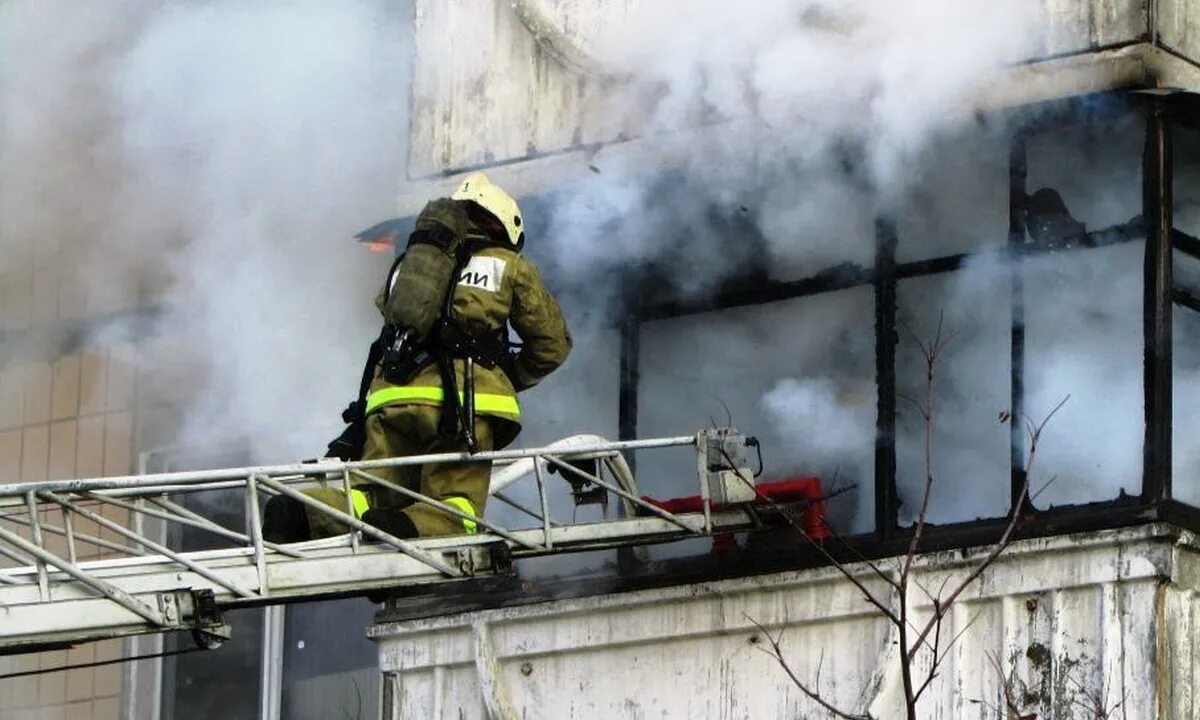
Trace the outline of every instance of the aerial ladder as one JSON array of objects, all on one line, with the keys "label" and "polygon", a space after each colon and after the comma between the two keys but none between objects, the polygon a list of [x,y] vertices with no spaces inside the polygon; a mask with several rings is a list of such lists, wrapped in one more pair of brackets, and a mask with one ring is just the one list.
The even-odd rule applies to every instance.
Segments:
[{"label": "aerial ladder", "polygon": [[[592,435],[575,436],[541,448],[475,453],[448,453],[355,462],[333,461],[10,484],[0,487],[0,553],[18,565],[0,571],[0,654],[29,651],[101,639],[147,633],[190,631],[202,647],[216,647],[229,635],[222,611],[238,607],[275,605],[511,573],[521,558],[661,543],[755,529],[782,506],[764,495],[745,459],[757,442],[729,428],[713,428],[685,436],[614,442]],[[477,524],[477,534],[423,539],[400,539],[356,519],[352,506],[334,509],[300,492],[318,484],[345,489],[365,480]],[[491,495],[519,509],[529,524],[509,527],[467,513],[378,476],[381,468],[468,460],[493,462]],[[643,497],[624,453],[681,447],[693,449],[698,496],[670,503]],[[281,545],[263,539],[260,509],[265,497],[285,494],[346,525],[350,531],[338,537]],[[551,472],[567,482],[576,503],[618,497],[622,511],[617,517],[588,522],[554,520],[550,511]],[[188,495],[217,490],[239,497],[245,506],[245,527],[231,528],[186,503]],[[175,524],[218,537],[229,547],[187,551],[171,546],[164,528]],[[534,484],[538,506],[530,507],[510,499],[505,492],[520,481]],[[80,561],[81,548],[91,544],[122,556]],[[810,510],[820,493],[807,485],[799,498],[792,487],[781,501],[805,500]],[[105,515],[103,505],[121,509],[122,522]],[[102,527],[102,537],[78,530]]]}]

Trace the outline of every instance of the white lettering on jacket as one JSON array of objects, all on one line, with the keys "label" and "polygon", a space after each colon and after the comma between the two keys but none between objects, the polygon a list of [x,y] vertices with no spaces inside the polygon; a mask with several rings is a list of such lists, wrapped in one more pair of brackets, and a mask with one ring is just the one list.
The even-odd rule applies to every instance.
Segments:
[{"label": "white lettering on jacket", "polygon": [[459,276],[458,285],[494,292],[499,291],[506,267],[506,261],[500,258],[487,256],[472,256]]}]

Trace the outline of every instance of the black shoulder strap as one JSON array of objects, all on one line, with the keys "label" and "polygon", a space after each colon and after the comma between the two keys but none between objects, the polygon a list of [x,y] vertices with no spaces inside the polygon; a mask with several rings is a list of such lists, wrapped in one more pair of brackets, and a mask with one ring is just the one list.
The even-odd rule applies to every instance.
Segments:
[{"label": "black shoulder strap", "polygon": [[396,257],[387,274],[385,282],[384,293],[384,297],[385,301],[389,299],[394,286],[395,275],[398,270],[400,265],[404,258],[406,253],[401,253]]},{"label": "black shoulder strap", "polygon": [[[374,378],[374,370],[382,359],[385,343],[385,336],[389,330],[385,322],[383,330],[370,345],[367,358],[361,374],[359,391],[356,404],[365,415],[366,398],[369,391],[370,385]],[[389,297],[393,286],[393,280],[403,258],[405,254],[401,253],[394,261],[390,268],[386,277],[384,292],[385,300]]]},{"label": "black shoulder strap", "polygon": [[[439,427],[439,433],[448,437],[456,437],[463,420],[461,405],[459,399],[456,375],[453,362],[445,347],[439,347],[434,354],[438,368],[443,389],[443,397]],[[437,334],[441,335],[453,322],[453,302],[456,288],[463,271],[469,261],[474,249],[465,239],[458,247],[456,260],[445,295]]]},{"label": "black shoulder strap", "polygon": [[374,378],[374,369],[382,359],[383,351],[383,347],[382,336],[374,340],[370,346],[366,363],[363,369],[360,381],[359,400],[365,402],[371,383]]}]

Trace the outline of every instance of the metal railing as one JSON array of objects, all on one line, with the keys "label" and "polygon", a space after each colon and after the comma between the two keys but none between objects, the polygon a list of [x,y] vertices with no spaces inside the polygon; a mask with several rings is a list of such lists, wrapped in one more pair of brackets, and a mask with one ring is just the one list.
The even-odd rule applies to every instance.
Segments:
[{"label": "metal railing", "polygon": [[[142,631],[195,625],[205,599],[179,595],[205,589],[215,605],[272,604],[324,593],[348,592],[412,582],[433,582],[472,576],[505,564],[495,556],[499,544],[506,559],[707,535],[714,531],[704,451],[709,430],[696,435],[610,443],[594,436],[577,436],[544,448],[476,453],[445,453],[356,462],[321,462],[10,484],[0,487],[0,553],[19,566],[0,570],[0,619],[0,647],[11,634],[30,635],[29,628],[17,628],[13,609],[101,599],[124,612],[97,612],[90,634],[142,624]],[[532,524],[503,526],[494,520],[469,513],[382,477],[381,470],[415,465],[490,462],[493,466],[491,494],[519,511]],[[630,451],[695,446],[701,456],[696,477],[700,495],[706,499],[703,513],[673,514],[643,499],[623,453]],[[400,538],[362,521],[355,512],[349,489],[369,487],[392,492],[478,526],[479,534],[427,539]],[[262,496],[289,496],[348,530],[337,538],[281,545],[263,539]],[[618,497],[625,509],[625,519],[588,524],[552,518],[548,472],[555,470],[577,490],[584,487],[595,495]],[[215,490],[241,494],[246,527],[230,528],[186,505],[187,495]],[[229,546],[220,550],[184,550],[147,526],[187,528],[213,536]],[[522,480],[533,481],[538,505],[531,508],[506,496],[505,489]],[[318,485],[343,490],[346,506],[334,508],[302,492]],[[70,634],[69,624],[37,617],[49,634],[60,639]],[[80,560],[98,552],[120,555],[110,559]],[[127,518],[127,523],[112,519],[106,507]]]}]

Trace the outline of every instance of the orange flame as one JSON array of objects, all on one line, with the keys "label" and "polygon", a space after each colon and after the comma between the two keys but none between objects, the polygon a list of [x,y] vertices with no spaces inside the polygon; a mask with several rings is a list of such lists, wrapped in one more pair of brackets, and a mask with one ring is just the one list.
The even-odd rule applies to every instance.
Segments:
[{"label": "orange flame", "polygon": [[385,240],[378,240],[363,243],[371,253],[381,253],[392,252],[394,248],[394,244],[392,242]]}]

